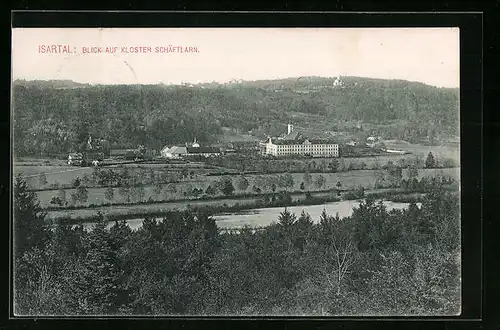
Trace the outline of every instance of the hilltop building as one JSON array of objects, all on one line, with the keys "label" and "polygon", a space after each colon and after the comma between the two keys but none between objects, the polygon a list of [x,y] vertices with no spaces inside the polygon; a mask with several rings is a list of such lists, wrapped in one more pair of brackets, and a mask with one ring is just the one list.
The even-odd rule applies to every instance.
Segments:
[{"label": "hilltop building", "polygon": [[289,124],[288,127],[288,134],[282,138],[270,138],[266,141],[260,143],[260,151],[262,155],[271,155],[279,157],[281,156],[300,155],[318,157],[339,157],[339,145],[327,139],[311,139],[304,136],[301,133],[293,131],[293,125]]},{"label": "hilltop building", "polygon": [[333,83],[334,88],[335,87],[339,86],[343,86],[343,82],[341,78],[341,76],[338,76]]}]

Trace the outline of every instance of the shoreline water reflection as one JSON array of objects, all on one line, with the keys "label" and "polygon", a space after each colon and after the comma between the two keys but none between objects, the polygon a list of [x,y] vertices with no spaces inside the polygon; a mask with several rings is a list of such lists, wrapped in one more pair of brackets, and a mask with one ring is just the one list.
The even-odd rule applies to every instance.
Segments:
[{"label": "shoreline water reflection", "polygon": [[[216,221],[217,226],[222,229],[233,229],[240,228],[247,226],[255,228],[267,226],[276,222],[280,213],[284,211],[285,207],[274,207],[270,208],[264,208],[247,210],[238,212],[218,214],[213,216]],[[360,201],[347,200],[347,201],[332,202],[316,205],[292,206],[287,208],[290,212],[295,213],[298,218],[303,210],[310,215],[313,222],[317,223],[324,208],[328,214],[334,216],[338,214],[340,218],[346,217],[351,215],[354,207],[359,207]],[[403,203],[397,202],[383,201],[388,210],[395,209],[400,209],[407,208],[410,203]],[[137,230],[142,226],[143,218],[125,220],[132,230]],[[93,223],[84,223],[84,228],[89,229],[95,224]],[[114,225],[115,221],[108,222],[108,228]],[[421,207],[421,203],[417,203],[417,207]]]}]

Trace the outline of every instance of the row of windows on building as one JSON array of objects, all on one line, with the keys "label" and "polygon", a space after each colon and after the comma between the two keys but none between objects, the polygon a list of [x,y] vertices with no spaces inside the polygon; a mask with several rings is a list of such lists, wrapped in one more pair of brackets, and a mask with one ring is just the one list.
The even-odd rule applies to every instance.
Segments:
[{"label": "row of windows on building", "polygon": [[328,150],[334,150],[338,149],[338,145],[314,145],[310,146],[296,145],[285,145],[283,146],[279,145],[277,146],[278,150]]},{"label": "row of windows on building", "polygon": [[338,156],[338,145],[314,145],[310,146],[296,145],[271,145],[264,149],[262,153],[268,154],[272,154],[276,156],[288,155],[295,154],[300,154],[323,155],[327,155]]}]

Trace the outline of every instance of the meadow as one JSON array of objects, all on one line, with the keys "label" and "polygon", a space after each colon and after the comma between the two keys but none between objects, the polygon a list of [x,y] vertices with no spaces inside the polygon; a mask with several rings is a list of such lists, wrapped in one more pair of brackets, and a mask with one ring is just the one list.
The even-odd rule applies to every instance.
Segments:
[{"label": "meadow", "polygon": [[[13,170],[13,175],[21,174],[30,188],[37,190],[64,187],[72,184],[76,178],[82,179],[85,175],[91,177],[95,169],[92,167],[80,167],[65,165],[31,165],[14,163]],[[203,175],[209,173],[215,173],[225,171],[225,169],[219,169],[212,166],[201,163],[175,164],[148,163],[146,164],[136,164],[112,165],[104,167],[106,169],[111,169],[115,171],[122,171],[126,169],[133,176],[141,177],[155,175],[179,174],[183,171],[193,172],[197,175]],[[45,176],[45,183],[41,182],[41,176]]]},{"label": "meadow", "polygon": [[[385,142],[388,148],[410,151],[414,154],[398,155],[386,155],[373,157],[339,158],[339,162],[344,162],[346,168],[351,164],[365,164],[365,169],[331,173],[310,173],[310,184],[300,185],[305,181],[304,173],[290,173],[294,184],[286,187],[279,183],[284,175],[276,173],[272,174],[243,174],[248,184],[242,188],[240,183],[242,176],[234,170],[210,165],[200,162],[178,163],[151,163],[116,165],[105,166],[104,170],[112,170],[118,173],[127,171],[136,182],[128,190],[118,186],[102,186],[93,181],[82,182],[87,188],[88,196],[85,202],[73,202],[71,196],[77,191],[73,186],[75,178],[91,178],[96,170],[91,167],[77,167],[65,165],[60,160],[34,159],[25,159],[14,163],[13,175],[22,174],[31,189],[38,190],[37,195],[42,207],[54,207],[51,201],[54,197],[58,197],[69,206],[84,206],[110,204],[136,204],[142,202],[169,202],[188,199],[196,200],[193,189],[200,190],[198,196],[206,194],[208,187],[215,188],[218,182],[229,177],[234,187],[234,195],[287,190],[288,191],[315,191],[337,188],[339,182],[342,189],[350,190],[361,186],[367,189],[375,189],[375,184],[386,171],[381,168],[388,163],[401,164],[403,160],[425,159],[425,155],[430,151],[439,159],[450,158],[458,161],[459,152],[458,148],[443,146],[423,146],[395,140]],[[438,175],[451,177],[459,181],[460,167],[436,169],[418,169],[418,177],[433,177]],[[333,158],[314,158],[314,162],[318,164],[331,162]],[[295,159],[291,162],[310,162],[312,159]],[[211,194],[220,198],[222,194],[219,190]],[[407,171],[403,169],[403,178],[408,178]],[[320,177],[324,178],[321,185],[317,183]],[[82,213],[81,209],[74,212]]]},{"label": "meadow", "polygon": [[429,146],[418,144],[412,144],[408,142],[401,140],[385,140],[384,142],[385,146],[389,149],[403,150],[404,151],[410,152],[415,156],[426,157],[429,152],[432,152],[435,157],[439,160],[441,159],[448,158],[452,159],[459,164],[460,160],[460,150],[458,146]]},{"label": "meadow", "polygon": [[[93,219],[100,213],[107,216],[110,219],[125,219],[142,218],[147,215],[158,214],[171,211],[180,211],[200,207],[210,207],[213,211],[219,209],[224,213],[227,212],[247,213],[249,211],[243,211],[249,208],[254,210],[260,202],[260,196],[244,197],[246,196],[234,196],[232,197],[208,200],[194,200],[168,201],[148,204],[106,205],[89,208],[70,209],[52,210],[47,212],[46,219],[50,221],[60,218],[69,219],[76,223],[79,219],[85,222],[89,219]],[[318,202],[312,204],[305,193],[296,192],[290,196],[292,203],[300,206],[309,205],[318,205]],[[333,201],[338,201],[338,197],[333,192],[314,192],[312,197],[323,201],[322,206]],[[381,189],[377,192],[382,193],[392,191],[391,189]],[[367,191],[367,194],[372,194],[376,191]]]},{"label": "meadow", "polygon": [[[214,187],[217,181],[221,179],[221,176],[204,176],[200,175],[193,179],[186,179],[180,182],[166,184],[142,186],[143,190],[138,196],[142,195],[139,201],[161,201],[176,200],[187,197],[194,188],[206,191],[209,186]],[[310,191],[331,189],[337,187],[337,183],[340,182],[343,189],[353,189],[362,186],[368,189],[373,189],[379,175],[382,171],[370,170],[358,170],[354,171],[333,173],[311,173],[311,185],[305,189]],[[269,175],[244,175],[248,182],[248,188],[244,190],[238,188],[238,176],[232,175],[227,175],[223,177],[230,177],[235,188],[234,194],[252,193],[252,188],[254,185],[260,187],[263,192],[268,192],[272,190],[268,187],[264,187],[263,184],[279,177],[276,173]],[[110,201],[105,198],[105,193],[108,188],[88,188],[88,199],[86,205],[92,204],[96,205],[108,203],[125,203],[130,202],[127,196],[120,193],[120,188],[113,188],[113,199]],[[451,168],[447,169],[419,169],[419,177],[433,177],[437,175],[445,176],[449,176],[457,180],[459,179],[459,168]],[[59,190],[46,190],[37,192],[41,207],[48,207],[52,198],[64,194]],[[286,189],[289,191],[299,191],[301,184],[304,180],[304,173],[291,173],[294,183],[293,187]],[[64,189],[65,199],[69,202],[71,194],[75,192],[75,189]],[[325,183],[320,187],[316,186],[315,183],[321,175],[325,179]],[[282,187],[277,187],[275,191],[286,190]],[[407,173],[403,170],[403,178],[407,178]]]},{"label": "meadow", "polygon": [[[41,159],[22,159],[22,161],[14,161],[13,175],[19,173],[23,175],[28,185],[33,189],[45,189],[59,185],[70,185],[77,177],[81,178],[85,175],[91,176],[94,168],[86,167],[76,167],[65,165],[64,161]],[[350,164],[354,169],[378,169],[390,162],[397,164],[404,161],[413,161],[418,157],[423,162],[428,153],[432,152],[438,161],[445,159],[452,159],[458,167],[460,163],[460,152],[458,147],[442,146],[427,146],[396,140],[385,140],[387,148],[411,152],[413,154],[396,155],[384,155],[368,157],[337,158],[338,161],[344,163],[345,168],[349,168]],[[184,171],[195,172],[196,176],[224,172],[235,172],[235,170],[206,164],[199,162],[190,162],[185,164],[165,163],[131,164],[121,165],[110,165],[105,168],[118,169],[127,169],[137,176],[151,175],[151,171],[159,175],[166,172],[177,173]],[[312,159],[290,159],[289,162],[297,164],[314,162],[320,167],[331,162],[333,158],[316,158]],[[47,179],[45,184],[40,184],[40,177],[43,173]],[[272,162],[280,160],[269,160]]]}]

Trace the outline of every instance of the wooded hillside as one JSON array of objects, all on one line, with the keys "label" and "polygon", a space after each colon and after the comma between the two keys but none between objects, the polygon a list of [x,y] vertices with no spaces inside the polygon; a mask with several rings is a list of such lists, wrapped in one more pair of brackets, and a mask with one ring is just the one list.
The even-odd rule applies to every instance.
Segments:
[{"label": "wooded hillside", "polygon": [[349,122],[362,122],[387,138],[398,138],[417,141],[425,138],[433,139],[437,136],[458,134],[458,108],[459,94],[457,89],[438,88],[414,82],[348,77],[342,78],[343,86],[333,86],[334,78],[306,77],[302,78],[223,84],[203,84],[191,86],[153,85],[87,85],[64,81],[15,81],[13,85],[13,99],[15,151],[17,155],[47,155],[72,151],[88,134],[109,140],[114,147],[134,147],[141,143],[152,148],[160,148],[167,144],[183,143],[196,137],[200,142],[214,142],[220,139],[223,127],[246,133],[270,132],[277,127],[291,121],[305,128],[310,127],[326,131],[345,130]]}]

